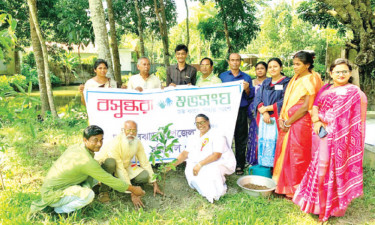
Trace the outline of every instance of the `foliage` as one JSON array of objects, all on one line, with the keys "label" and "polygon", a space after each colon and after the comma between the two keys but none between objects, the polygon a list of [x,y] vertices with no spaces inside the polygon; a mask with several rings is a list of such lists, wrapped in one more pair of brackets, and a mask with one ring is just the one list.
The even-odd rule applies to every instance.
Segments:
[{"label": "foliage", "polygon": [[224,59],[219,61],[215,64],[214,68],[213,72],[215,73],[213,74],[219,74],[219,75],[223,72],[227,71],[229,66],[228,61]]},{"label": "foliage", "polygon": [[157,171],[154,175],[154,178],[158,180],[163,182],[163,189],[165,190],[166,177],[167,169],[171,167],[175,171],[175,167],[173,164],[175,161],[169,163],[165,163],[163,159],[165,158],[169,158],[169,154],[173,152],[173,146],[179,143],[177,138],[171,135],[171,131],[169,127],[173,124],[169,122],[169,124],[163,127],[159,127],[158,132],[154,134],[151,138],[152,141],[157,143],[156,146],[150,146],[152,150],[150,154],[149,161],[151,161],[153,166],[158,160],[159,164]]},{"label": "foliage", "polygon": [[211,51],[214,57],[222,57],[225,52],[220,51],[225,43],[224,20],[227,23],[230,41],[233,49],[228,49],[229,52],[237,52],[240,50],[245,48],[256,36],[256,34],[259,30],[259,26],[255,14],[256,9],[254,5],[247,1],[218,0],[216,0],[216,7],[219,11],[216,16],[199,21],[198,28],[206,40],[211,40],[212,42]]},{"label": "foliage", "polygon": [[[38,73],[36,68],[31,66],[27,64],[22,64],[21,67],[21,74],[26,77],[26,82],[27,82],[31,81],[32,83],[33,88],[37,88],[39,86]],[[50,73],[50,77],[52,86],[58,86],[62,83],[61,82],[60,78],[55,75],[51,72]]]},{"label": "foliage", "polygon": [[4,59],[4,58],[6,54],[15,44],[17,40],[16,36],[15,35],[15,30],[17,25],[17,21],[13,19],[11,15],[9,14],[1,13],[1,10],[0,13],[0,60]]},{"label": "foliage", "polygon": [[159,79],[161,82],[162,83],[166,82],[166,68],[163,66],[159,67],[157,67],[157,69],[155,73],[155,74]]},{"label": "foliage", "polygon": [[[134,2],[130,1],[114,0],[113,5],[115,20],[119,26],[117,30],[116,29],[117,34],[121,36],[126,33],[130,32],[139,35],[137,27],[138,21],[137,13],[136,12]],[[153,0],[145,0],[143,1],[138,1],[139,7],[142,17],[142,27],[147,29],[151,34],[151,35],[155,35],[160,38],[159,31],[159,27],[154,9],[154,4]],[[168,29],[175,25],[177,16],[176,7],[174,0],[165,0],[165,6],[167,26]]]},{"label": "foliage", "polygon": [[22,75],[16,74],[17,75],[9,76],[4,76],[6,75],[0,76],[0,91],[6,93],[7,93],[18,90],[18,87],[25,88],[27,85],[26,77]]},{"label": "foliage", "polygon": [[304,1],[299,5],[296,11],[299,17],[300,18],[305,21],[310,23],[313,24],[319,25],[325,28],[329,27],[331,28],[338,29],[340,34],[344,35],[346,31],[346,27],[337,20],[336,18],[326,12],[333,9],[333,7],[328,5],[325,3],[317,1]]},{"label": "foliage", "polygon": [[74,44],[87,46],[90,42],[94,42],[94,33],[91,20],[87,12],[89,5],[87,0],[77,0],[73,1],[69,0],[57,0],[55,7],[58,21],[56,27],[61,40],[59,41],[69,44]]}]

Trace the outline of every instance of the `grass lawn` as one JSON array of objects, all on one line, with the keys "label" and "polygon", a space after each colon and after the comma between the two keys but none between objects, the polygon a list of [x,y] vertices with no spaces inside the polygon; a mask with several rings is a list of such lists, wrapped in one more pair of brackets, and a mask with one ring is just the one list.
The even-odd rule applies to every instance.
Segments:
[{"label": "grass lawn", "polygon": [[[166,187],[163,191],[167,194],[164,198],[160,196],[152,197],[152,186],[145,185],[146,195],[143,199],[146,206],[143,210],[135,211],[131,203],[129,195],[116,192],[111,192],[111,202],[107,204],[102,204],[95,199],[90,205],[74,213],[67,215],[43,212],[30,220],[26,220],[31,202],[41,197],[38,191],[41,186],[43,179],[54,160],[56,160],[69,145],[82,141],[81,132],[87,125],[86,121],[74,123],[69,120],[53,122],[34,123],[36,138],[32,138],[29,130],[22,124],[14,124],[8,127],[4,126],[0,131],[0,146],[7,151],[0,154],[0,168],[4,178],[5,190],[0,190],[0,224],[317,224],[318,216],[302,213],[296,205],[280,196],[274,195],[268,198],[257,198],[249,196],[241,191],[236,185],[237,175],[228,176],[228,193],[212,205],[191,189],[188,186],[184,176],[183,166],[168,174]],[[327,224],[375,224],[375,169],[364,168],[364,196],[354,200],[348,209],[345,216],[340,218],[331,218]]]}]

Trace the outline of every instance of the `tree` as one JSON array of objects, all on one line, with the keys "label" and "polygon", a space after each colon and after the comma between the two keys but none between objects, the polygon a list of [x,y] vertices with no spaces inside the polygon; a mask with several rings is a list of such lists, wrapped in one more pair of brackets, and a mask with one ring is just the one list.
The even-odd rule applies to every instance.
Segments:
[{"label": "tree", "polygon": [[119,86],[121,86],[122,82],[121,77],[121,67],[119,53],[117,42],[116,31],[114,18],[114,14],[112,4],[112,0],[107,0],[107,6],[108,12],[107,10],[108,16],[108,20],[110,25],[110,29],[111,45],[113,58],[114,68],[114,76],[116,81]]},{"label": "tree", "polygon": [[[161,39],[158,20],[154,8],[154,0],[141,0],[133,1],[113,0],[113,6],[115,15],[115,19],[118,25],[118,35],[122,36],[125,34],[133,33],[139,36],[140,55],[148,55],[152,58],[154,56],[150,56],[150,53],[146,47],[146,39],[153,39],[153,42],[157,41]],[[166,17],[166,23],[168,29],[176,24],[176,8],[175,4],[173,0],[164,0]]]},{"label": "tree", "polygon": [[94,30],[95,38],[95,46],[97,47],[98,51],[98,58],[104,59],[107,61],[108,65],[108,76],[112,78],[113,80],[113,72],[112,61],[110,52],[109,47],[108,35],[105,20],[104,10],[103,8],[102,1],[100,0],[89,0],[90,16],[91,17]]},{"label": "tree", "polygon": [[375,15],[374,11],[375,7],[375,0],[334,0],[330,1],[326,0],[319,0],[317,1],[305,1],[299,8],[299,12],[302,19],[315,25],[319,25],[325,27],[330,26],[336,28],[343,29],[343,26],[353,32],[353,38],[346,45],[347,52],[354,50],[358,53],[354,62],[359,67],[363,74],[366,74],[361,78],[371,77],[371,73],[374,73],[375,63]]},{"label": "tree", "polygon": [[135,8],[137,16],[137,25],[139,36],[140,44],[140,48],[141,56],[145,56],[145,50],[144,45],[143,32],[142,21],[142,17],[141,12],[138,5],[138,0],[135,0],[134,3]]},{"label": "tree", "polygon": [[167,67],[170,65],[169,58],[169,49],[168,34],[168,30],[166,21],[166,17],[164,1],[163,0],[159,0],[159,5],[157,1],[158,0],[154,0],[155,13],[157,17],[159,24],[159,28],[163,44],[164,60],[165,67]]},{"label": "tree", "polygon": [[187,0],[183,0],[185,1],[186,13],[187,13],[186,22],[186,26],[187,38],[186,45],[189,47],[190,38],[189,33],[189,10]]},{"label": "tree", "polygon": [[[46,93],[48,98],[49,108],[51,111],[51,113],[54,118],[58,117],[55,107],[54,102],[51,83],[49,73],[48,59],[48,55],[46,45],[38,21],[37,17],[36,0],[28,0],[27,2],[29,7],[30,15],[30,30],[34,31],[35,28],[35,33],[32,34],[35,41],[35,47],[34,51],[42,51],[35,55],[39,57],[37,61],[38,72],[38,76],[44,76],[45,81]],[[41,97],[46,95],[41,92],[44,91],[44,87],[40,88]],[[46,105],[44,102],[44,107],[46,110]],[[46,113],[42,109],[42,114]],[[41,63],[41,59],[43,59],[43,64]],[[44,69],[44,74],[42,73]],[[43,103],[43,98],[42,101]]]},{"label": "tree", "polygon": [[[212,40],[211,50],[214,57],[218,57],[222,56],[222,52],[220,51],[225,43],[227,46],[227,54],[233,52],[237,52],[242,49],[243,49],[255,38],[256,34],[259,30],[259,26],[255,14],[256,8],[252,3],[241,0],[215,0],[216,6],[219,12],[215,17],[211,17],[199,22],[198,28],[203,34],[206,40]],[[226,41],[224,44],[222,40]]]},{"label": "tree", "polygon": [[[16,20],[13,19],[11,15],[3,13],[1,14],[0,15],[0,60],[4,59],[5,55],[5,53],[9,51],[11,47],[15,45],[17,41],[17,39],[15,35],[15,31],[17,24]],[[3,28],[6,23],[7,28]]]}]

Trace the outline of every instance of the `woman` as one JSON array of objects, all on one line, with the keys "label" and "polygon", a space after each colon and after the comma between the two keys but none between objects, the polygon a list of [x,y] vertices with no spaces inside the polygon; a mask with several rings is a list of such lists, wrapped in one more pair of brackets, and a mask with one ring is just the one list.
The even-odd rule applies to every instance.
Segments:
[{"label": "woman", "polygon": [[274,163],[274,157],[278,132],[278,127],[277,123],[283,102],[284,94],[287,86],[290,80],[291,79],[283,75],[282,70],[282,61],[278,58],[273,58],[268,61],[268,73],[272,76],[264,81],[257,94],[254,101],[254,104],[258,111],[257,122],[259,127],[258,134],[258,162],[260,166],[273,167]]},{"label": "woman", "polygon": [[[248,149],[246,159],[249,165],[254,165],[258,164],[257,155],[257,134],[258,128],[257,123],[255,119],[256,111],[256,107],[253,102],[249,105],[248,110],[248,117],[251,122],[250,122],[248,139],[247,148]],[[256,77],[257,78],[252,80],[252,81],[255,88],[255,94],[256,94],[260,87],[262,83],[267,77],[266,78],[267,69],[267,65],[265,62],[261,61],[255,65]]]},{"label": "woman", "polygon": [[219,200],[220,197],[226,193],[227,187],[225,183],[225,176],[234,173],[236,164],[235,157],[224,136],[219,135],[210,130],[210,122],[208,117],[203,114],[198,114],[195,119],[195,123],[197,128],[200,132],[193,135],[189,141],[186,149],[177,158],[177,160],[174,165],[177,166],[186,160],[187,164],[185,170],[186,179],[191,188],[195,189],[211,203],[215,200]]},{"label": "woman", "polygon": [[[363,175],[362,164],[364,148],[365,128],[365,124],[367,104],[367,99],[365,95],[357,86],[350,84],[352,67],[346,59],[336,59],[330,68],[330,75],[333,80],[333,84],[327,84],[320,90],[314,103],[312,114],[313,127],[312,148],[313,158],[303,179],[295,194],[293,201],[300,206],[302,211],[309,213],[319,214],[319,221],[326,221],[331,216],[343,216],[350,202],[355,198],[363,194]],[[324,138],[320,129],[324,130],[328,133]]]},{"label": "woman", "polygon": [[276,146],[273,179],[277,182],[277,186],[275,192],[281,194],[285,194],[288,198],[292,198],[298,185],[301,181],[311,159],[311,117],[309,111],[311,111],[315,97],[322,85],[320,75],[313,71],[313,60],[314,54],[304,51],[300,51],[295,54],[293,58],[293,65],[295,74],[289,83],[285,92],[283,105],[280,113],[279,124],[280,130]]},{"label": "woman", "polygon": [[85,84],[86,85],[80,85],[81,100],[82,104],[86,105],[85,99],[84,96],[84,92],[89,88],[96,88],[100,87],[107,88],[117,88],[117,84],[116,81],[110,78],[106,77],[106,76],[108,69],[108,65],[106,61],[102,59],[97,59],[94,64],[94,71],[96,75],[96,76],[88,80]]}]

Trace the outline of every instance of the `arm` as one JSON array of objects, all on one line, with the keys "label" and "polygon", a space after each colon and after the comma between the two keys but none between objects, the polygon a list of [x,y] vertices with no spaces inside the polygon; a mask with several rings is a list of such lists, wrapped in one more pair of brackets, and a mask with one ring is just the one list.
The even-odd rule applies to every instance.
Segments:
[{"label": "arm", "polygon": [[85,107],[86,105],[84,96],[85,90],[84,92],[85,86],[86,85],[82,84],[79,86],[79,90],[81,98],[81,102]]},{"label": "arm", "polygon": [[184,151],[177,157],[177,161],[172,165],[177,166],[186,160],[188,157],[189,152],[185,151]]},{"label": "arm", "polygon": [[[292,124],[296,121],[301,118],[307,113],[309,108],[309,104],[310,96],[306,94],[305,99],[301,107],[284,123],[288,126]],[[286,132],[288,129],[288,127],[285,127],[283,122],[280,127]]]},{"label": "arm", "polygon": [[222,154],[223,153],[217,152],[213,152],[212,154],[203,160],[201,161],[197,164],[195,166],[193,169],[193,172],[194,176],[198,175],[199,172],[202,167],[212,162],[214,162],[221,158]]},{"label": "arm", "polygon": [[315,105],[314,105],[312,109],[312,115],[313,129],[316,135],[317,134],[318,136],[320,128],[322,126],[324,126],[325,127],[323,122],[321,120],[320,122],[319,113],[319,107]]},{"label": "arm", "polygon": [[191,78],[191,83],[192,85],[196,85],[197,77],[197,71],[195,67],[193,67]]}]

